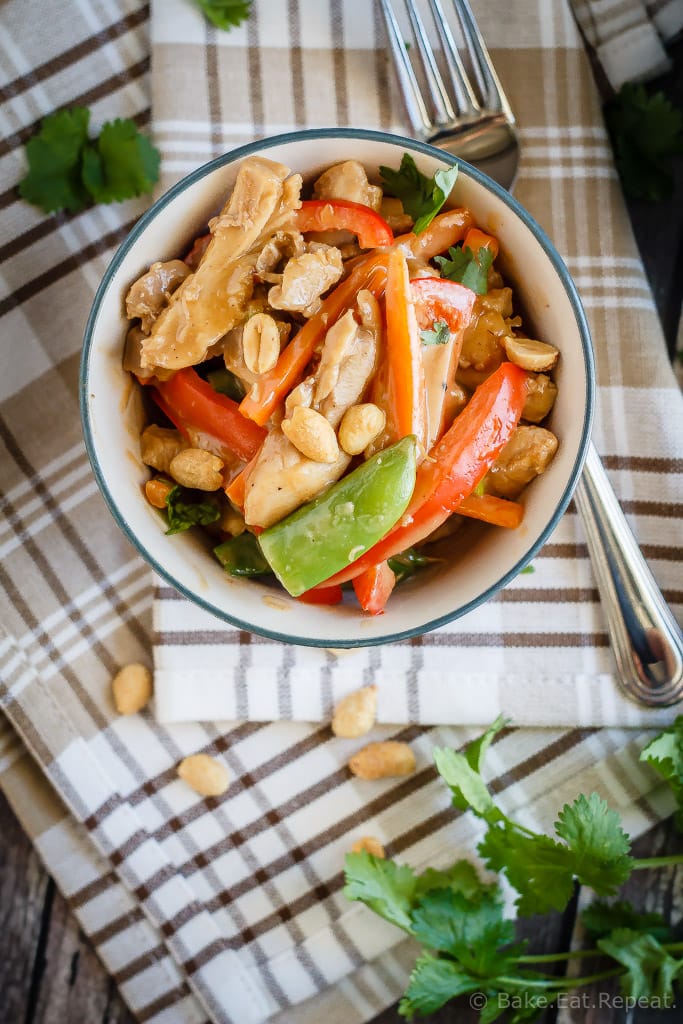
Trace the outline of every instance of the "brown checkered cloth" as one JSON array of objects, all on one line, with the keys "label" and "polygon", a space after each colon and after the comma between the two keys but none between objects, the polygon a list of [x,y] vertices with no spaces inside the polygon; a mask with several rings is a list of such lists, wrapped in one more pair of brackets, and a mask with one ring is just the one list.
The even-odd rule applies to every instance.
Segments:
[{"label": "brown checkered cloth", "polygon": [[[410,778],[369,783],[352,778],[344,765],[356,743],[334,739],[326,726],[292,721],[162,725],[149,713],[119,719],[110,704],[109,679],[123,663],[150,658],[152,587],[149,571],[123,539],[98,496],[83,450],[78,415],[77,373],[82,330],[94,290],[114,250],[146,204],[138,200],[73,215],[44,216],[18,200],[14,185],[25,172],[23,145],[48,111],[78,102],[92,107],[94,124],[122,115],[149,126],[149,10],[138,0],[97,3],[10,0],[3,5],[2,278],[5,358],[0,383],[2,454],[0,705],[9,724],[0,730],[0,784],[137,1018],[159,1024],[256,1024],[270,1017],[282,1024],[362,1024],[400,995],[413,951],[396,931],[341,895],[343,855],[358,834],[375,834],[393,854],[418,866],[447,864],[477,840],[477,823],[453,811],[430,763],[433,744],[462,746],[477,730],[417,721],[414,702],[400,728],[378,725],[374,738],[394,736],[412,742],[419,767]],[[596,439],[658,580],[680,612],[681,407],[653,306],[623,210],[584,54],[566,7],[519,2],[512,27],[504,0],[474,5],[522,126],[524,160],[518,195],[550,232],[578,280],[597,341],[601,407]],[[153,126],[163,156],[164,184],[235,143],[301,125],[353,124],[405,129],[378,15],[365,0],[331,0],[330,5],[257,0],[249,23],[225,36],[211,29],[187,0],[160,0],[153,8]],[[632,729],[582,727],[508,730],[493,747],[488,765],[502,804],[532,827],[546,827],[563,800],[596,788],[620,811],[634,836],[671,811],[668,797],[635,755],[647,735],[671,713],[635,716]],[[578,525],[571,513],[543,559],[574,581],[549,596],[535,583],[521,601],[535,637],[548,632],[538,612],[551,608],[555,630],[564,606],[581,606],[585,625],[571,641],[605,667],[606,643]],[[176,778],[180,758],[202,749],[226,762],[234,779],[225,797],[202,800]],[[521,642],[503,634],[492,646],[506,665]],[[294,648],[271,650],[284,678],[293,669]],[[586,721],[600,718],[599,701],[586,689]],[[543,649],[554,659],[566,659],[569,650],[557,639]],[[419,660],[420,644],[396,647]],[[286,691],[274,717],[287,718]]]}]

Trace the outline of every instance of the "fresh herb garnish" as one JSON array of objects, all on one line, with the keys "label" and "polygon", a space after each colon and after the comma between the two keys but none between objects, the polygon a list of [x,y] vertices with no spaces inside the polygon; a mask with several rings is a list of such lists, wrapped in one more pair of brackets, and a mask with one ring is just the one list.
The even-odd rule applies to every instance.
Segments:
[{"label": "fresh herb garnish", "polygon": [[415,548],[409,548],[404,551],[388,559],[388,563],[395,575],[397,584],[410,577],[420,570],[428,565],[441,561],[441,559],[425,555],[419,550]]},{"label": "fresh herb garnish", "polygon": [[446,171],[438,170],[432,178],[428,178],[420,172],[410,154],[404,153],[398,171],[385,166],[380,166],[379,171],[385,192],[401,200],[405,211],[414,221],[413,233],[419,234],[428,226],[443,206],[457,180],[458,168],[455,164]]},{"label": "fresh herb garnish", "polygon": [[18,186],[21,197],[48,213],[64,209],[77,212],[95,202],[108,203],[150,192],[157,179],[160,156],[147,137],[140,133],[132,120],[120,119],[105,123],[97,139],[88,139],[89,109],[82,107],[74,107],[51,114],[43,120],[39,132],[27,142],[25,149],[30,170]]},{"label": "fresh herb garnish", "polygon": [[223,567],[230,575],[239,576],[254,577],[272,574],[272,570],[262,552],[255,535],[248,530],[213,548],[214,554]]},{"label": "fresh herb garnish", "polygon": [[433,322],[432,329],[425,329],[420,332],[421,343],[427,346],[448,344],[451,334],[448,323],[444,319],[440,319]]},{"label": "fresh herb garnish", "polygon": [[665,730],[651,741],[641,752],[640,760],[646,762],[664,778],[671,788],[677,802],[678,810],[675,816],[675,824],[679,831],[683,832],[683,716],[679,716],[671,727]]},{"label": "fresh herb garnish", "polygon": [[668,157],[683,151],[683,112],[672,105],[661,91],[650,95],[643,84],[625,83],[615,98],[605,105],[604,112],[615,155],[615,161],[624,191],[630,197],[655,201],[671,198],[675,180],[667,166]]},{"label": "fresh herb garnish", "polygon": [[[473,865],[460,860],[450,869],[415,874],[409,866],[363,853],[346,855],[346,897],[360,901],[419,941],[424,948],[415,965],[398,1011],[407,1019],[434,1012],[455,996],[483,992],[481,1024],[489,1024],[512,1008],[512,1023],[533,1019],[563,993],[601,979],[619,977],[624,998],[659,1007],[674,1006],[674,984],[683,974],[683,943],[672,941],[672,933],[660,915],[638,911],[627,901],[597,901],[582,912],[583,923],[596,944],[592,949],[528,956],[525,943],[514,943],[514,922],[506,918],[498,885],[482,883]],[[596,793],[581,796],[560,810],[553,838],[530,830],[502,812],[481,775],[484,754],[505,723],[500,719],[462,752],[440,748],[434,752],[437,769],[450,788],[456,808],[470,810],[485,821],[488,829],[478,848],[488,868],[504,873],[519,895],[518,910],[525,915],[566,907],[577,879],[603,895],[612,894],[635,870],[662,865],[662,859],[632,860],[629,841],[618,816]],[[539,966],[559,964],[572,958],[609,960],[602,970],[568,976],[538,971]],[[665,777],[678,781],[670,739],[657,738],[644,750],[660,751],[656,761],[668,763]],[[683,716],[663,736],[683,735]],[[683,863],[683,855],[664,858],[666,863]],[[524,1011],[515,1011],[522,998]]]},{"label": "fresh herb garnish", "polygon": [[219,28],[226,31],[241,24],[249,16],[253,0],[195,0],[209,21]]},{"label": "fresh herb garnish", "polygon": [[244,387],[238,377],[225,367],[209,371],[206,375],[206,378],[216,392],[223,394],[238,402],[242,400],[246,392]]},{"label": "fresh herb garnish", "polygon": [[449,248],[449,258],[441,256],[435,257],[435,261],[439,264],[442,276],[459,283],[480,295],[486,294],[488,290],[488,272],[493,262],[494,256],[492,250],[487,246],[481,246],[475,255],[469,247],[458,246]]},{"label": "fresh herb garnish", "polygon": [[175,534],[186,530],[195,525],[206,526],[216,521],[220,516],[219,506],[215,502],[202,500],[203,492],[198,492],[176,485],[169,493],[166,498],[167,514],[169,527],[166,532],[167,535]]}]

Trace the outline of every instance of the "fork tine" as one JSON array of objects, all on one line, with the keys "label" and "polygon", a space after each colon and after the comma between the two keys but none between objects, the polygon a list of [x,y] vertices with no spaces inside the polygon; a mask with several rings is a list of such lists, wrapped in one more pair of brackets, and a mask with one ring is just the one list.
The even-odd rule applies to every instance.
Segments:
[{"label": "fork tine", "polygon": [[436,116],[436,122],[442,124],[453,120],[456,116],[438,67],[432,47],[423,21],[413,0],[406,0],[406,6],[422,61],[426,80],[434,105]]},{"label": "fork tine", "polygon": [[428,133],[432,127],[430,116],[425,105],[419,85],[406,50],[401,31],[390,0],[380,0],[387,30],[389,42],[393,55],[408,113],[414,129],[421,133]]},{"label": "fork tine", "polygon": [[493,111],[501,111],[514,125],[514,118],[508,101],[496,72],[472,11],[468,0],[453,0],[453,4],[462,28],[465,44],[472,60],[473,70],[486,107]]},{"label": "fork tine", "polygon": [[433,18],[439,34],[446,59],[446,64],[459,114],[469,116],[478,114],[481,109],[479,102],[473,90],[442,7],[441,0],[430,0]]}]

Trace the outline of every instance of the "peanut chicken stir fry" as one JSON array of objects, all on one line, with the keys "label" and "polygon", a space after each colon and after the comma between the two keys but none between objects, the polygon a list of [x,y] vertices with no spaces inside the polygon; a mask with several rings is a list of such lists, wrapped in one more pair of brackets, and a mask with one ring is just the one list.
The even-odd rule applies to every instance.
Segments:
[{"label": "peanut chicken stir fry", "polygon": [[124,348],[124,366],[143,386],[150,418],[141,436],[141,459],[153,472],[144,489],[149,504],[164,511],[170,535],[197,525],[204,530],[220,563],[233,575],[276,577],[290,594],[310,603],[333,604],[342,600],[342,586],[350,582],[364,612],[380,614],[395,584],[433,560],[430,543],[470,518],[514,529],[523,517],[522,490],[552,462],[559,442],[544,425],[558,392],[552,374],[560,353],[551,343],[526,337],[512,294],[496,267],[498,240],[477,228],[468,209],[440,210],[457,176],[457,167],[441,173],[437,190],[406,153],[399,169],[380,168],[380,184],[369,181],[365,168],[352,159],[325,169],[308,189],[288,167],[258,156],[242,161],[228,201],[184,258],[156,262],[129,288],[125,310],[131,322]]}]

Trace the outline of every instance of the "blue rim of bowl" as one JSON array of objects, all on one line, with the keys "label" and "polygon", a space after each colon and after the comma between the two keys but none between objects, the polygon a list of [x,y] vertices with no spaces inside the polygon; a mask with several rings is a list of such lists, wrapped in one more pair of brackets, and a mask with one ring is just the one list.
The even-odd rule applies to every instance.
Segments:
[{"label": "blue rim of bowl", "polygon": [[[197,168],[174,185],[143,214],[114,255],[96,292],[85,330],[79,377],[79,402],[86,449],[99,488],[115,521],[127,538],[156,572],[184,596],[227,623],[273,640],[310,647],[354,648],[395,642],[421,635],[457,619],[485,603],[512,580],[533,558],[554,530],[567,507],[580,477],[590,441],[595,398],[594,357],[589,328],[578,293],[567,268],[548,236],[534,219],[509,192],[474,166],[426,143],[403,136],[368,129],[341,128],[337,129],[308,129],[265,138],[237,148]],[[467,175],[492,192],[518,216],[536,238],[559,276],[572,308],[580,334],[586,371],[585,409],[579,450],[569,479],[551,519],[529,550],[503,577],[476,598],[455,611],[402,631],[379,637],[314,639],[268,630],[228,614],[177,581],[145,548],[122,517],[99,464],[94,445],[87,394],[87,374],[94,330],[102,301],[111,280],[130,249],[147,227],[171,201],[193,184],[217,169],[274,147],[302,141],[345,138],[399,145],[408,150],[432,157],[446,164],[456,164],[466,170]]]}]

